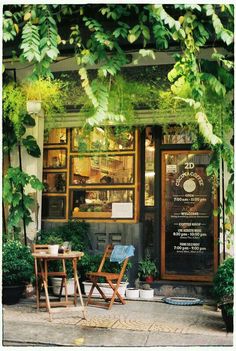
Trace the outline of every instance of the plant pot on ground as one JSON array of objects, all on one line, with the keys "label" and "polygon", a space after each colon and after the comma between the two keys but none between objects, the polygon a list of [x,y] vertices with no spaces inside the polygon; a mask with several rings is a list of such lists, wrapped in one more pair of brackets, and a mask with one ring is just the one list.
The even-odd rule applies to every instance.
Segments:
[{"label": "plant pot on ground", "polygon": [[139,262],[138,273],[140,280],[147,281],[145,282],[150,283],[154,281],[154,277],[155,277],[158,271],[155,262],[152,260],[151,260],[150,256],[145,256],[147,257],[143,260]]},{"label": "plant pot on ground", "polygon": [[126,291],[126,297],[130,299],[135,299],[139,298],[139,293],[140,293],[139,289],[135,288],[127,288]]},{"label": "plant pot on ground", "polygon": [[233,332],[233,312],[234,290],[234,259],[231,257],[229,257],[220,265],[214,277],[213,284],[213,293],[217,303],[222,312],[222,317],[225,323],[227,332]]},{"label": "plant pot on ground", "polygon": [[13,304],[17,303],[22,296],[25,289],[26,284],[31,282],[32,278],[34,274],[33,258],[29,247],[22,245],[21,242],[17,241],[10,240],[3,244],[2,269],[3,289],[2,300],[3,304]]}]

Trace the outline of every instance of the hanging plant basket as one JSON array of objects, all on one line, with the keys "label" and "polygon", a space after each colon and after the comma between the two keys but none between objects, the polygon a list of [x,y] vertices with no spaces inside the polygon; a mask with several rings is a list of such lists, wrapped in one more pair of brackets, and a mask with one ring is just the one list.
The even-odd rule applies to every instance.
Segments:
[{"label": "hanging plant basket", "polygon": [[37,100],[28,100],[27,103],[27,110],[29,114],[38,114],[41,110],[41,101]]}]

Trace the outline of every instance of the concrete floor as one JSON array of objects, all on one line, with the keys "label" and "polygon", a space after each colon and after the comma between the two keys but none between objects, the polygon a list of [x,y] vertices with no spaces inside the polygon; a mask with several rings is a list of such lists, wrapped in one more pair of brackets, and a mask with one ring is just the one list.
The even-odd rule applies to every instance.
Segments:
[{"label": "concrete floor", "polygon": [[35,307],[35,297],[20,300],[18,305],[3,306],[3,346],[33,346],[48,347],[53,346],[108,347],[114,346],[119,347],[137,347],[188,346],[212,346],[216,347],[233,346],[233,334],[227,334],[224,325],[220,312],[208,304],[192,306],[178,306],[166,304],[159,297],[152,301],[134,301],[128,300],[125,305],[114,304],[111,310],[88,306],[87,311],[87,322],[82,317],[78,307],[60,308],[54,310],[52,322],[50,322],[48,313],[43,309],[38,312]]}]

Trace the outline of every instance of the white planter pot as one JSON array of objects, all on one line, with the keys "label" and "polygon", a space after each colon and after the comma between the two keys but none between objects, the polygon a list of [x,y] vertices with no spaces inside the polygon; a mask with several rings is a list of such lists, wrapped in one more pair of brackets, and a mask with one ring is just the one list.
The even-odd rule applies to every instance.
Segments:
[{"label": "white planter pot", "polygon": [[28,100],[27,103],[27,110],[29,114],[34,114],[32,113],[36,114],[40,112],[41,110],[41,101],[33,100]]},{"label": "white planter pot", "polygon": [[154,289],[147,289],[143,290],[145,289],[140,289],[140,298],[145,299],[152,299],[154,296]]},{"label": "white planter pot", "polygon": [[[113,291],[109,285],[108,283],[99,283],[99,286],[107,297],[111,297],[113,295]],[[127,288],[128,283],[121,283],[118,289],[119,294],[123,297],[125,296],[126,286]],[[82,283],[84,286],[84,288],[86,296],[89,294],[92,284],[91,282],[82,282]],[[101,297],[101,296],[97,289],[95,288],[92,295],[94,297]]]},{"label": "white planter pot", "polygon": [[126,291],[126,297],[130,299],[135,299],[139,298],[139,289],[133,288],[127,288]]},{"label": "white planter pot", "polygon": [[[54,296],[55,295],[59,295],[60,291],[61,283],[62,279],[61,278],[53,277],[51,279],[53,291]],[[74,295],[74,278],[71,278],[67,280],[67,291],[68,295]],[[65,296],[65,289],[63,286],[62,292],[62,296]]]},{"label": "white planter pot", "polygon": [[52,255],[57,255],[58,253],[59,245],[48,245],[48,253]]}]

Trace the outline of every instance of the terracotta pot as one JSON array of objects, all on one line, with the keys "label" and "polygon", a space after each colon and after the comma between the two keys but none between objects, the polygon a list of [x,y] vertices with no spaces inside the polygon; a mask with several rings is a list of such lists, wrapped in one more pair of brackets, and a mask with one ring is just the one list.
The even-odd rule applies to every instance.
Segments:
[{"label": "terracotta pot", "polygon": [[146,282],[148,283],[152,283],[154,280],[153,276],[147,276],[145,279]]}]

